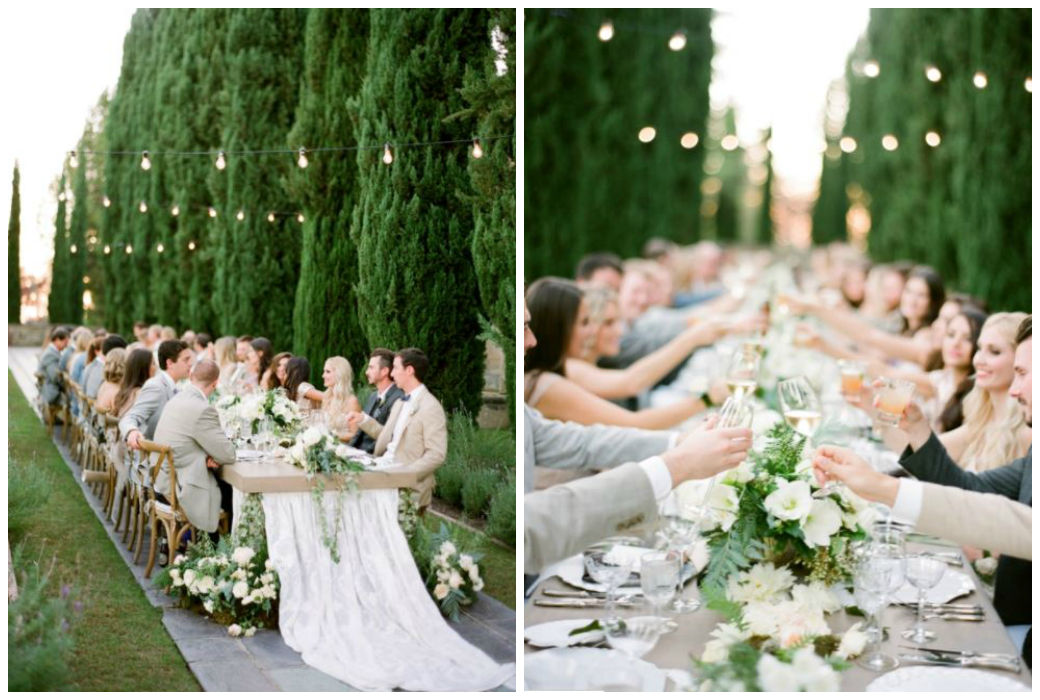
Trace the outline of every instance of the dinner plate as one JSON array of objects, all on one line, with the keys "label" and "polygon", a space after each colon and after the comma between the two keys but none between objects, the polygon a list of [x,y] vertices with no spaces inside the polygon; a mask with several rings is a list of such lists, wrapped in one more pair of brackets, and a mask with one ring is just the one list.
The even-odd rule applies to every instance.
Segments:
[{"label": "dinner plate", "polygon": [[265,453],[258,450],[240,449],[236,451],[236,459],[239,461],[259,461],[265,457]]},{"label": "dinner plate", "polygon": [[563,690],[567,691],[622,690],[649,692],[664,692],[668,675],[666,671],[640,659],[632,659],[617,650],[590,648],[561,648],[542,651],[524,655],[524,678],[526,690]]},{"label": "dinner plate", "polygon": [[[555,647],[561,648],[586,644],[595,644],[605,639],[603,631],[591,631],[572,636],[569,632],[590,625],[594,619],[586,618],[557,620],[533,625],[524,629],[524,639],[529,645],[542,648]],[[667,618],[655,618],[651,616],[625,618],[627,622],[635,622],[650,621],[656,619],[663,621]]]},{"label": "dinner plate", "polygon": [[[560,562],[553,567],[554,574],[571,586],[584,590],[603,593],[607,592],[607,585],[585,580],[584,556],[579,554],[571,557]],[[622,596],[642,593],[640,586],[637,581],[634,585],[625,585],[618,588],[618,595]],[[687,563],[684,569],[684,581],[688,582],[697,572],[691,564]],[[649,549],[645,551],[655,551]]]},{"label": "dinner plate", "polygon": [[[943,577],[937,585],[926,592],[926,601],[930,603],[946,603],[974,592],[975,588],[973,581],[969,575],[955,571],[947,567]],[[907,581],[896,593],[892,601],[898,603],[916,603],[918,599],[917,589]]]},{"label": "dinner plate", "polygon": [[928,666],[906,666],[877,678],[866,687],[866,692],[1030,692],[1029,687],[1014,679],[1004,675],[972,669],[951,668]]}]

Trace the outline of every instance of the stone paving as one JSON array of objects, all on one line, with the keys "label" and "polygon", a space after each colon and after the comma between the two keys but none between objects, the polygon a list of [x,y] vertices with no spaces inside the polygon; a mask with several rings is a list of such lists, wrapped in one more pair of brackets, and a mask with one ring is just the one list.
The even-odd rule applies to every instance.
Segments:
[{"label": "stone paving", "polygon": [[[175,601],[143,576],[147,555],[147,533],[140,564],[133,565],[133,556],[122,542],[122,533],[115,533],[112,524],[105,518],[98,500],[80,478],[80,469],[60,442],[56,440],[58,448],[83,491],[86,499],[151,603],[163,610],[163,623],[204,691],[356,691],[356,689],[304,663],[299,654],[287,646],[278,631],[260,630],[253,638],[231,638],[225,628],[200,615],[175,607]],[[448,622],[462,637],[499,663],[516,662],[516,616],[513,610],[481,593],[474,605],[463,611],[458,622]],[[36,392],[32,374],[38,349],[9,349],[9,366],[23,392],[32,403]],[[514,682],[495,690],[511,692],[516,689]]]}]

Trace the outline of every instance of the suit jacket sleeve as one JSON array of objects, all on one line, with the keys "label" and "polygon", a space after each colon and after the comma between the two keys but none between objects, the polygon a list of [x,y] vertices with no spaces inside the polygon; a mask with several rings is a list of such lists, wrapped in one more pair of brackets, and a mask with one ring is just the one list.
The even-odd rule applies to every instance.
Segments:
[{"label": "suit jacket sleeve", "polygon": [[200,415],[194,429],[193,437],[207,454],[221,465],[231,464],[236,461],[236,453],[234,445],[226,436],[220,425],[219,417],[216,410],[213,406],[207,406]]},{"label": "suit jacket sleeve", "polygon": [[158,382],[147,382],[141,389],[135,402],[119,422],[119,430],[124,440],[134,430],[138,430],[143,434],[151,416],[158,409],[162,394],[162,389]]},{"label": "suit jacket sleeve", "polygon": [[633,463],[594,476],[577,480],[525,495],[524,504],[524,572],[530,574],[536,573],[553,563],[580,552],[587,546],[606,537],[615,535],[627,525],[640,518],[651,518],[656,514],[657,504],[650,481],[642,467]]},{"label": "suit jacket sleeve", "polygon": [[[447,433],[446,418],[442,407],[438,401],[430,401],[428,406],[424,406],[423,435],[423,452],[421,457],[409,466],[418,470],[424,474],[431,473],[444,463],[446,457],[448,440]],[[413,416],[411,420],[415,420],[418,416]]]},{"label": "suit jacket sleeve", "polygon": [[960,468],[950,457],[936,435],[932,433],[926,443],[917,451],[913,453],[908,447],[900,459],[900,464],[908,471],[922,481],[961,488],[967,490],[999,494],[1013,500],[1018,500],[1023,470],[1027,458],[1022,458],[1004,466],[977,474]]},{"label": "suit jacket sleeve", "polygon": [[608,468],[658,455],[668,449],[671,436],[669,432],[612,427],[600,425],[588,426],[545,419],[536,410],[525,407],[525,420],[532,421],[534,444],[534,464],[541,467],[561,469]]},{"label": "suit jacket sleeve", "polygon": [[1031,560],[1031,507],[996,494],[974,492],[952,487],[933,484],[923,484],[923,498],[921,512],[916,528],[922,532],[948,538],[959,543],[996,551],[1023,559]]}]

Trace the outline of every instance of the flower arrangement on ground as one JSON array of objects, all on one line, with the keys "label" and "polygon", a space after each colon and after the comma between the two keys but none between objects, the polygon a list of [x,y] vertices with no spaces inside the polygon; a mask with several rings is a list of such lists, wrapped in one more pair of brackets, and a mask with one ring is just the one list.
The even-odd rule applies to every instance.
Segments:
[{"label": "flower arrangement on ground", "polygon": [[443,614],[453,620],[457,620],[460,608],[476,601],[476,593],[485,588],[478,564],[484,556],[480,553],[462,552],[456,542],[452,540],[451,533],[442,521],[437,533],[430,532],[420,521],[409,540],[409,545],[420,574],[424,578],[428,590]]}]

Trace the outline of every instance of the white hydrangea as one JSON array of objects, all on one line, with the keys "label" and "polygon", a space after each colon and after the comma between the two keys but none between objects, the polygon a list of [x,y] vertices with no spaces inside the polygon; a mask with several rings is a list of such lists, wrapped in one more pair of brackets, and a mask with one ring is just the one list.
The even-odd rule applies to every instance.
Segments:
[{"label": "white hydrangea", "polygon": [[243,581],[239,581],[232,587],[232,594],[235,598],[240,599],[244,598],[249,592],[249,586],[247,582]]},{"label": "white hydrangea", "polygon": [[324,437],[320,429],[316,427],[311,427],[304,431],[301,437],[304,446],[308,448],[320,442]]},{"label": "white hydrangea", "polygon": [[241,567],[249,566],[248,565],[257,552],[250,547],[236,547],[231,557],[233,561]]}]

